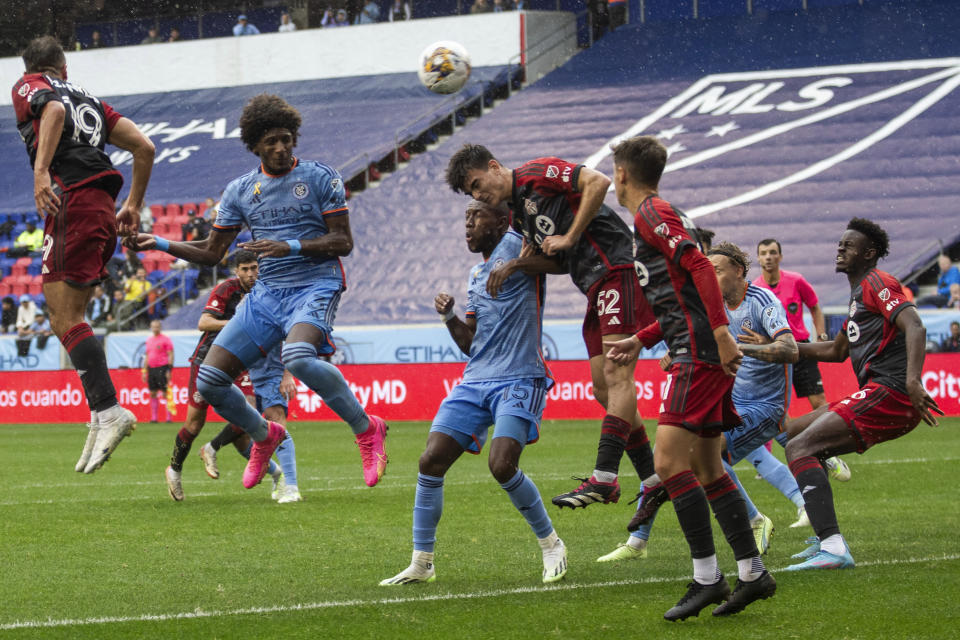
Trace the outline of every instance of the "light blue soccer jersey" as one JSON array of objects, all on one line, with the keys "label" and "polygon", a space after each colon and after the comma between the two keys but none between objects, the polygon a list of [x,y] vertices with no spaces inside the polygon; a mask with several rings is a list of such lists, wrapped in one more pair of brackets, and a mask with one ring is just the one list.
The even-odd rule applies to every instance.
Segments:
[{"label": "light blue soccer jersey", "polygon": [[[250,228],[254,240],[265,239],[282,241],[311,239],[325,235],[328,231],[326,220],[329,216],[344,215],[348,212],[343,181],[337,171],[319,162],[297,160],[293,170],[281,176],[273,176],[264,172],[261,167],[232,181],[225,190],[214,225],[217,229],[236,229],[245,224]],[[259,281],[272,289],[296,287],[324,278],[343,278],[343,271],[338,256],[312,257],[300,256],[259,257]]]},{"label": "light blue soccer jersey", "polygon": [[[786,408],[789,402],[792,368],[790,364],[765,362],[751,357],[744,357],[736,376],[732,397],[735,406],[764,403]],[[735,309],[726,308],[730,331],[736,339],[745,327],[772,340],[784,333],[790,331],[783,306],[771,291],[748,283],[744,298]]]},{"label": "light blue soccer jersey", "polygon": [[500,380],[514,378],[541,378],[547,375],[540,348],[542,307],[544,292],[544,278],[530,276],[518,271],[508,278],[495,299],[486,292],[486,284],[490,273],[493,269],[518,256],[522,246],[522,237],[514,231],[507,231],[487,261],[471,269],[468,288],[467,317],[475,317],[477,324],[468,362],[463,375],[464,381]]}]

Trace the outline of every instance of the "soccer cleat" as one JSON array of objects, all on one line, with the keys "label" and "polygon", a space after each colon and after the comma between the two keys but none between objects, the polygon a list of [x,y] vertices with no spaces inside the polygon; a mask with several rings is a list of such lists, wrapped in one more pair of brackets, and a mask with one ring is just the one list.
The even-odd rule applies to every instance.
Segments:
[{"label": "soccer cleat", "polygon": [[382,419],[373,415],[369,415],[370,426],[367,431],[356,436],[356,442],[360,451],[362,461],[364,478],[366,484],[371,487],[375,486],[381,479],[385,471],[388,460],[384,447],[385,438],[389,427]]},{"label": "soccer cleat", "polygon": [[686,593],[675,606],[664,614],[664,618],[669,621],[683,620],[692,616],[697,616],[702,609],[711,604],[722,604],[730,594],[730,587],[722,575],[716,583],[709,585],[703,585],[697,582],[693,581],[687,585],[688,589]]},{"label": "soccer cleat", "polygon": [[433,561],[433,552],[426,552],[414,550],[411,564],[402,572],[391,578],[385,579],[380,582],[378,586],[393,586],[435,582],[436,577],[435,574],[435,567]]},{"label": "soccer cleat", "polygon": [[276,500],[277,500],[278,504],[283,504],[302,501],[301,495],[296,485],[288,485],[284,484]]},{"label": "soccer cleat", "polygon": [[212,447],[211,443],[207,443],[200,448],[199,455],[203,461],[204,469],[209,477],[213,479],[219,479],[219,472],[217,464],[217,450]]},{"label": "soccer cleat", "polygon": [[637,530],[642,526],[648,524],[662,505],[670,500],[669,494],[665,488],[661,483],[649,490],[645,488],[637,497],[640,501],[636,512],[628,524],[626,529],[631,533]]},{"label": "soccer cleat", "polygon": [[766,554],[769,549],[771,540],[774,530],[774,526],[772,520],[763,514],[759,514],[755,521],[750,524],[753,531],[756,543],[757,549],[760,555]]},{"label": "soccer cleat", "polygon": [[776,593],[776,582],[773,577],[768,571],[764,571],[756,580],[745,582],[738,579],[734,590],[726,601],[712,611],[714,616],[725,616],[735,614],[741,611],[753,602],[771,597]]},{"label": "soccer cleat", "polygon": [[108,459],[123,439],[128,436],[135,429],[136,423],[135,415],[127,409],[116,407],[118,412],[112,420],[103,421],[103,413],[99,414],[101,419],[92,453],[83,472],[90,475],[100,468]]},{"label": "soccer cleat", "polygon": [[851,569],[855,567],[855,563],[848,549],[845,548],[843,555],[836,555],[828,552],[821,549],[806,559],[804,562],[786,567],[784,571],[799,571],[817,569]]},{"label": "soccer cleat", "polygon": [[605,504],[618,502],[621,494],[621,489],[616,479],[611,483],[598,482],[592,475],[589,479],[573,476],[573,478],[582,481],[576,490],[552,497],[552,503],[560,508],[567,507],[574,509],[578,507],[585,507],[593,503],[601,503]]},{"label": "soccer cleat", "polygon": [[788,526],[791,528],[798,528],[808,526],[812,525],[811,524],[806,512],[805,507],[799,507],[797,513],[798,517],[797,521]]},{"label": "soccer cleat", "polygon": [[75,466],[75,472],[84,472],[93,451],[99,427],[91,422],[87,423],[88,432],[82,452],[81,456]]},{"label": "soccer cleat", "polygon": [[271,499],[278,500],[286,485],[282,471],[278,469],[276,474],[272,476],[272,482],[273,482],[271,494]]},{"label": "soccer cleat", "polygon": [[607,554],[597,558],[596,562],[606,563],[607,562],[613,562],[622,560],[639,559],[647,557],[647,549],[646,544],[641,548],[638,549],[625,543],[619,543],[615,550]]},{"label": "soccer cleat", "polygon": [[249,489],[259,484],[266,472],[270,458],[276,449],[286,436],[286,431],[280,424],[270,421],[267,438],[260,442],[254,442],[250,453],[250,457],[243,474],[242,482],[244,487]]},{"label": "soccer cleat", "polygon": [[556,582],[564,578],[568,569],[566,547],[561,539],[557,538],[555,544],[549,548],[542,551],[543,565],[542,582],[546,584]]},{"label": "soccer cleat", "polygon": [[805,542],[809,546],[803,551],[792,555],[791,558],[796,559],[806,559],[811,557],[820,551],[820,542],[819,538],[815,536],[811,536],[806,539]]},{"label": "soccer cleat", "polygon": [[168,466],[165,471],[165,478],[169,494],[174,501],[182,501],[184,497],[181,480],[181,472],[178,472],[172,469],[172,467]]},{"label": "soccer cleat", "polygon": [[824,460],[824,464],[831,478],[840,482],[845,482],[851,480],[851,472],[849,466],[841,459],[835,456]]}]

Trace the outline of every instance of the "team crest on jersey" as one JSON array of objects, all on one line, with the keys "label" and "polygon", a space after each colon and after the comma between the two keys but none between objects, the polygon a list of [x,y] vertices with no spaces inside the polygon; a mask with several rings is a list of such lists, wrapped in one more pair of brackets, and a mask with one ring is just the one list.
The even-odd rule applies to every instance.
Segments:
[{"label": "team crest on jersey", "polygon": [[501,267],[505,264],[504,260],[502,258],[498,258],[495,262],[493,266],[493,269],[497,269]]},{"label": "team crest on jersey", "polygon": [[669,231],[668,227],[666,223],[662,223],[656,227],[654,231],[658,236],[663,237],[667,237]]},{"label": "team crest on jersey", "polygon": [[878,294],[880,300],[885,302],[890,299],[891,293],[888,288],[883,288]]},{"label": "team crest on jersey", "polygon": [[217,307],[219,306],[219,302],[218,300],[214,300],[211,302],[211,306],[213,307]]},{"label": "team crest on jersey", "polygon": [[303,182],[299,182],[294,185],[293,190],[293,196],[298,199],[304,199],[309,193],[309,188],[307,184]]},{"label": "team crest on jersey", "polygon": [[338,178],[334,178],[331,182],[331,187],[334,191],[338,191],[342,189],[342,179]]},{"label": "team crest on jersey", "polygon": [[857,311],[857,304],[855,300],[853,302],[852,300],[849,309],[849,317],[854,317]]},{"label": "team crest on jersey", "polygon": [[524,199],[524,209],[527,215],[533,216],[537,213],[538,209],[536,202],[531,199]]},{"label": "team crest on jersey", "polygon": [[749,319],[745,319],[741,324],[741,329],[746,330],[752,330],[753,328],[752,321]]},{"label": "team crest on jersey", "polygon": [[18,95],[21,97],[25,97],[29,92],[30,91],[30,87],[28,83],[24,83],[20,88],[18,91]]},{"label": "team crest on jersey", "polygon": [[558,167],[553,165],[549,165],[547,169],[545,174],[547,178],[555,178],[559,177],[560,173]]},{"label": "team crest on jersey", "polygon": [[641,287],[647,286],[649,283],[649,272],[645,265],[641,262],[635,260],[634,264],[639,283]]},{"label": "team crest on jersey", "polygon": [[853,321],[849,321],[847,325],[846,331],[849,343],[855,343],[859,340],[860,336],[860,329],[858,325]]},{"label": "team crest on jersey", "polygon": [[556,228],[554,221],[546,215],[538,215],[535,220],[535,228],[544,236],[554,235]]}]

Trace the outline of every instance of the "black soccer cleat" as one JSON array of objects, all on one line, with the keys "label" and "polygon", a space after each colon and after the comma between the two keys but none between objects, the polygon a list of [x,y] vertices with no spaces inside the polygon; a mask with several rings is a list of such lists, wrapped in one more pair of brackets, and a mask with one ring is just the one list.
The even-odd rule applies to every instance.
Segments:
[{"label": "black soccer cleat", "polygon": [[648,524],[662,505],[670,500],[669,494],[663,485],[659,484],[651,490],[638,494],[637,498],[642,500],[633,517],[627,525],[627,530],[632,533],[639,529],[643,525]]},{"label": "black soccer cleat", "polygon": [[776,590],[776,583],[773,577],[768,571],[764,571],[755,581],[745,582],[738,579],[735,588],[728,600],[713,610],[713,616],[725,616],[735,614],[741,611],[753,602],[773,596]]},{"label": "black soccer cleat", "polygon": [[664,618],[669,621],[683,620],[692,616],[697,616],[702,609],[711,604],[717,604],[724,603],[730,594],[730,587],[722,575],[716,583],[709,585],[702,585],[694,580],[687,585],[688,589],[686,593],[675,606],[664,614]]},{"label": "black soccer cleat", "polygon": [[574,476],[573,478],[581,481],[580,485],[573,491],[552,497],[552,503],[560,508],[567,507],[574,509],[598,502],[605,504],[618,502],[622,491],[616,479],[611,483],[598,482],[594,477],[587,479]]}]

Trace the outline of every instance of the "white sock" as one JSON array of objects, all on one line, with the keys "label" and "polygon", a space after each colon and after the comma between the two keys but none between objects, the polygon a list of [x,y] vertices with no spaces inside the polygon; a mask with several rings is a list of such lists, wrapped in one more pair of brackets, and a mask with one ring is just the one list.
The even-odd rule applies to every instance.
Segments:
[{"label": "white sock", "polygon": [[414,550],[412,557],[411,565],[422,572],[427,572],[433,568],[434,552],[430,552]]},{"label": "white sock", "polygon": [[117,404],[105,410],[98,412],[98,423],[101,425],[110,422],[119,418],[122,414],[123,409]]},{"label": "white sock", "polygon": [[715,584],[722,576],[718,568],[717,559],[715,554],[705,558],[693,558],[694,580],[698,583],[704,585]]},{"label": "white sock", "polygon": [[765,570],[762,560],[759,555],[753,557],[740,560],[737,561],[739,579],[743,582],[751,582],[759,578]]},{"label": "white sock", "polygon": [[626,545],[630,547],[639,551],[644,549],[647,545],[647,540],[645,540],[636,536],[629,536]]},{"label": "white sock", "polygon": [[846,551],[846,546],[845,542],[840,534],[834,534],[821,541],[820,546],[821,550],[825,551],[834,555],[843,555]]},{"label": "white sock", "polygon": [[750,521],[751,526],[754,526],[762,522],[764,517],[763,514],[758,512],[757,516],[756,516],[752,519]]},{"label": "white sock", "polygon": [[606,483],[612,483],[617,480],[617,473],[604,471],[594,470],[593,473],[593,478],[599,482]]},{"label": "white sock", "polygon": [[538,538],[538,542],[542,550],[546,551],[551,549],[559,542],[559,538],[554,529],[547,537],[543,538]]},{"label": "white sock", "polygon": [[98,428],[99,424],[98,412],[91,410],[90,413],[90,428]]},{"label": "white sock", "polygon": [[653,488],[659,484],[661,484],[661,480],[658,474],[655,473],[642,481],[643,486],[649,489]]}]

